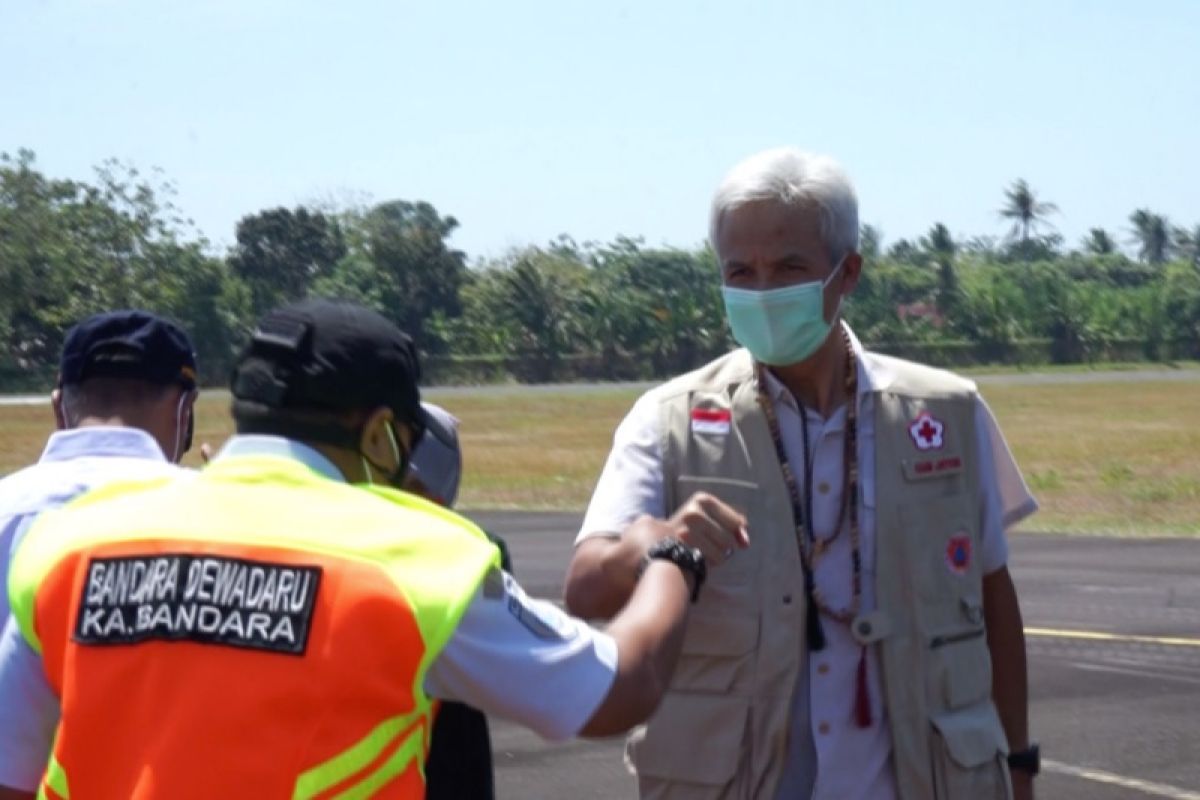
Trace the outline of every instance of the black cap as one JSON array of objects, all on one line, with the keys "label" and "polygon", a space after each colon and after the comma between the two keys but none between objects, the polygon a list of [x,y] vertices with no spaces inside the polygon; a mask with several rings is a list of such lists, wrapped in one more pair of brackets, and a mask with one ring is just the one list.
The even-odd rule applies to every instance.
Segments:
[{"label": "black cap", "polygon": [[270,311],[259,323],[233,372],[231,389],[234,399],[245,410],[247,402],[262,411],[286,409],[335,413],[388,406],[400,421],[412,425],[418,435],[426,426],[419,393],[420,367],[417,353],[410,337],[378,313],[357,304],[320,299],[310,299]]},{"label": "black cap", "polygon": [[60,383],[77,384],[94,377],[111,377],[137,379],[164,385],[179,384],[192,389],[196,384],[196,363],[193,345],[185,332],[170,321],[149,312],[140,310],[119,310],[95,315],[84,320],[70,329],[65,339],[60,364]]}]

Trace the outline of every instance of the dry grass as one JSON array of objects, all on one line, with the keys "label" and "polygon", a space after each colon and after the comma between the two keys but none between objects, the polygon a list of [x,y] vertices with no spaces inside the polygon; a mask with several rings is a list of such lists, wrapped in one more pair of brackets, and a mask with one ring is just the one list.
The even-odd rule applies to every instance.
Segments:
[{"label": "dry grass", "polygon": [[[987,386],[984,391],[1037,498],[1043,510],[1026,524],[1030,529],[1138,534],[1200,534],[1200,382]],[[583,509],[607,454],[613,431],[638,394],[624,389],[557,393],[480,390],[428,395],[461,418],[466,468],[460,505],[465,508]],[[0,474],[35,461],[53,422],[48,406],[0,408]],[[223,395],[202,399],[196,440],[219,445],[231,431]],[[194,450],[187,462],[198,464]]]},{"label": "dry grass", "polygon": [[1171,533],[1200,533],[1200,382],[1128,383],[1037,386],[989,386],[984,390],[1029,484],[1042,505],[1042,511],[1028,523],[1038,530],[1090,531],[1128,534]]}]

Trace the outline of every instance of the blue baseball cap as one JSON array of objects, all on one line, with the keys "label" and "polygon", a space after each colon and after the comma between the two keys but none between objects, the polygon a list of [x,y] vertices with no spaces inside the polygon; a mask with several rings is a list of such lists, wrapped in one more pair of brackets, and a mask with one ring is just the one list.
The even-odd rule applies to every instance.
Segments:
[{"label": "blue baseball cap", "polygon": [[60,384],[77,384],[94,377],[110,377],[136,379],[162,385],[179,384],[187,388],[196,388],[197,375],[194,348],[187,334],[175,324],[150,312],[139,310],[118,310],[95,315],[80,322],[69,330],[65,338],[60,364]]}]

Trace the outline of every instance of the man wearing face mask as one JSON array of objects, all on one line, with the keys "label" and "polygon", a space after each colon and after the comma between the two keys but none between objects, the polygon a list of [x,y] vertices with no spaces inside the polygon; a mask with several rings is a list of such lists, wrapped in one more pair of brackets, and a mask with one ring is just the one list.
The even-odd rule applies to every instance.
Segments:
[{"label": "man wearing face mask", "polygon": [[[68,330],[61,355],[58,385],[50,396],[57,429],[49,438],[39,463],[0,480],[0,577],[7,574],[8,557],[15,540],[39,511],[56,507],[92,487],[113,478],[166,475],[190,447],[196,389],[196,363],[192,345],[186,333],[172,323],[146,311],[124,310],[95,314]],[[8,597],[0,595],[0,621],[8,617]]]},{"label": "man wearing face mask", "polygon": [[[176,463],[190,445],[196,387],[196,361],[189,337],[171,322],[143,310],[121,310],[99,314],[83,320],[68,331],[61,354],[58,386],[50,396],[58,430],[50,436],[38,463],[0,480],[0,581],[8,577],[10,556],[39,512],[55,508],[97,486],[118,479],[152,478],[176,473]],[[0,785],[34,786],[44,763],[58,710],[56,699],[45,687],[39,670],[33,669],[14,678],[16,690],[0,700]],[[13,662],[19,641],[13,640],[0,649],[0,663]],[[8,592],[0,592],[0,630],[9,616]],[[15,720],[36,733],[15,737]],[[33,763],[33,769],[21,770],[21,763]]]},{"label": "man wearing face mask", "polygon": [[1006,529],[1037,510],[992,415],[971,382],[943,371],[865,351],[840,316],[862,270],[856,193],[834,161],[787,148],[752,155],[726,175],[713,200],[709,228],[731,330],[742,348],[645,394],[622,422],[580,532],[566,585],[567,608],[583,617],[604,618],[623,601],[649,533],[640,520],[665,519],[667,532],[699,548],[717,569],[690,619],[677,672],[659,713],[629,741],[628,760],[637,772],[641,797],[669,800],[739,797],[893,800],[1030,797],[1039,754],[1027,739],[1025,654],[1019,605],[1007,568]]},{"label": "man wearing face mask", "polygon": [[[112,484],[38,520],[15,553],[9,583],[13,617],[0,647],[22,646],[62,708],[49,757],[19,765],[23,771],[45,769],[38,787],[0,785],[0,798],[71,797],[172,798],[425,796],[425,763],[435,698],[457,701],[528,726],[547,738],[612,735],[645,720],[657,704],[678,652],[687,610],[705,577],[702,555],[680,543],[649,553],[629,603],[604,632],[531,598],[499,566],[499,553],[476,526],[438,505],[397,489],[428,422],[419,397],[420,364],[410,339],[380,315],[352,304],[310,299],[272,312],[261,320],[233,373],[232,410],[238,432],[202,472],[170,479]],[[15,737],[38,734],[7,714],[20,664],[0,660],[0,729]]]}]

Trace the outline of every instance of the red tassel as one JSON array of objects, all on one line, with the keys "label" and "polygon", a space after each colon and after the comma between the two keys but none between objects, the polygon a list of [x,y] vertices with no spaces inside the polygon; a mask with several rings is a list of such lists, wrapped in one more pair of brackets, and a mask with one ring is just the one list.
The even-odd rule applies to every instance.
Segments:
[{"label": "red tassel", "polygon": [[860,652],[860,657],[857,670],[857,683],[855,713],[856,724],[861,728],[867,728],[871,726],[872,722],[871,706],[867,675],[867,649],[864,645]]}]

